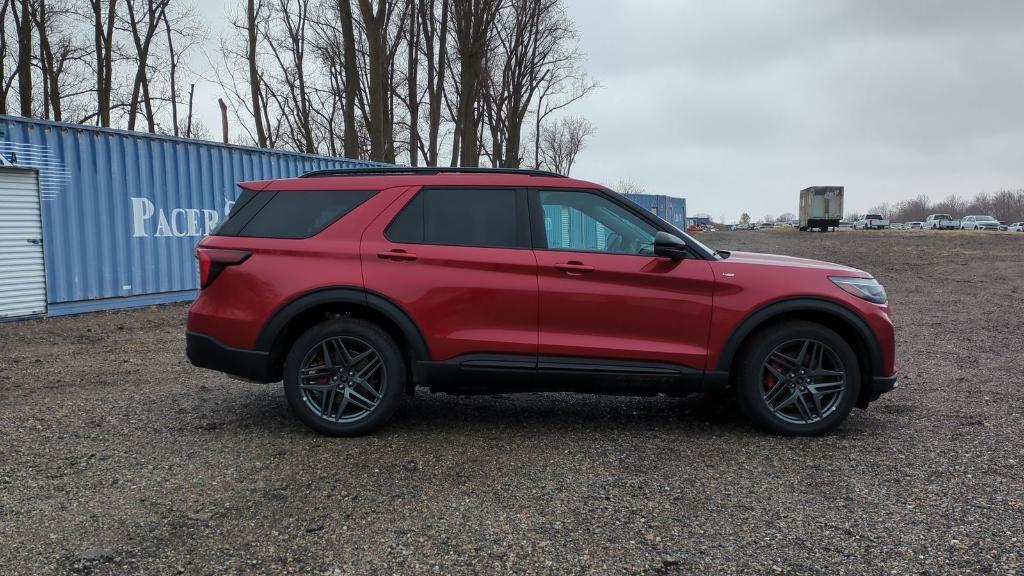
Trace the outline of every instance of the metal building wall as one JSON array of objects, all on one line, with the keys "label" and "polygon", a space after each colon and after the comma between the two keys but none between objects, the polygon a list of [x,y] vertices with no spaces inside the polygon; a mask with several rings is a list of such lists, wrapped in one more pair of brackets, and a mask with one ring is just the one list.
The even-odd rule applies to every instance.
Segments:
[{"label": "metal building wall", "polygon": [[664,195],[644,194],[622,194],[627,198],[666,221],[672,224],[681,230],[685,231],[686,227],[686,200],[682,198]]},{"label": "metal building wall", "polygon": [[0,115],[0,155],[7,164],[37,168],[39,173],[49,314],[74,313],[87,310],[191,299],[199,286],[192,248],[238,196],[237,182],[296,176],[313,169],[366,167],[376,163],[260,149]]}]

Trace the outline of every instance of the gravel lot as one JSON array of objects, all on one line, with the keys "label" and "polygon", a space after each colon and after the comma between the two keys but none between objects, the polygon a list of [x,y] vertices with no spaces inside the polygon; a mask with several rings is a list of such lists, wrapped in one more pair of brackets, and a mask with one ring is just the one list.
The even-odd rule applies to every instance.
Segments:
[{"label": "gravel lot", "polygon": [[856,410],[838,434],[816,439],[767,437],[754,431],[736,412],[702,397],[645,399],[542,395],[465,398],[419,393],[380,434],[360,440],[316,437],[289,415],[280,385],[251,385],[190,367],[183,355],[184,305],[0,325],[0,574],[423,574],[427,573],[608,574],[776,573],[797,574],[1011,574],[1024,572],[1024,277],[1024,234],[884,231],[822,234],[766,231],[706,234],[700,238],[718,248],[769,251],[838,261],[871,271],[887,286],[895,312],[901,387],[864,411]]}]

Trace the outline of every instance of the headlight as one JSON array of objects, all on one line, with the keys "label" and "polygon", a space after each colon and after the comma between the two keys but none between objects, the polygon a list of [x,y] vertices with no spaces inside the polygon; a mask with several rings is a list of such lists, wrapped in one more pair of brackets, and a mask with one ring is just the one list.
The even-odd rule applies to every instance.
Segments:
[{"label": "headlight", "polygon": [[839,287],[850,294],[877,304],[885,304],[887,300],[887,296],[885,290],[875,279],[871,278],[841,277],[831,276],[828,278]]}]

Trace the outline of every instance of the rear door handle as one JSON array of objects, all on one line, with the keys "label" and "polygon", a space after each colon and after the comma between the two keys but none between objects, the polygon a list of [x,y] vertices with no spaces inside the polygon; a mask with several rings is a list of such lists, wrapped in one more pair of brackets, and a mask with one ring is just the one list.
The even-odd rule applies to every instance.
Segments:
[{"label": "rear door handle", "polygon": [[564,263],[557,263],[553,266],[558,270],[565,272],[571,275],[579,275],[591,272],[595,269],[593,266],[586,265],[578,261],[571,261]]},{"label": "rear door handle", "polygon": [[410,253],[402,249],[394,249],[387,251],[378,253],[377,256],[381,259],[395,261],[414,261],[418,258],[416,254]]}]

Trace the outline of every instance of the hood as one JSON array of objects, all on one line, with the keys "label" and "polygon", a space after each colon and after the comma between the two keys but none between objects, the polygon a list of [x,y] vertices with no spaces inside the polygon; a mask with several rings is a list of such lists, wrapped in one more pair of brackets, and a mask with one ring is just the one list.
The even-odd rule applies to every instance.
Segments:
[{"label": "hood", "polygon": [[819,269],[825,271],[840,273],[848,276],[871,277],[870,274],[854,268],[838,264],[823,261],[780,255],[746,252],[737,252],[733,251],[727,260],[722,261],[728,263],[783,267],[792,268]]}]

